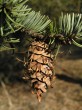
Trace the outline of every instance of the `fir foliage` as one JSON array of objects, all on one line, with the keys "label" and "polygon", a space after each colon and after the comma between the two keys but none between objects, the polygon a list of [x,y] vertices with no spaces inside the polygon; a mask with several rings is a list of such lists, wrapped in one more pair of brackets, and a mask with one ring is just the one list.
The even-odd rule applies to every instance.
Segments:
[{"label": "fir foliage", "polygon": [[[34,11],[25,4],[29,1],[27,0],[8,0],[4,1],[6,0],[1,0],[0,3],[0,32],[1,52],[2,50],[2,45],[4,48],[4,44],[5,42],[8,43],[8,42],[11,43],[9,42],[14,43],[19,42],[19,39],[16,39],[14,35],[14,39],[12,35],[13,33],[17,33],[15,32],[23,29],[29,30],[32,30],[32,32],[39,32],[43,31],[50,22],[51,22],[48,17],[44,15],[44,16],[39,13],[41,12],[36,12]],[[4,50],[6,50],[5,48]]]},{"label": "fir foliage", "polygon": [[77,14],[71,13],[73,14],[68,14],[68,13],[64,15],[63,13],[62,13],[59,19],[59,33],[64,36],[64,40],[67,39],[69,39],[68,43],[70,41],[72,43],[77,46],[82,47],[82,45],[76,42],[82,39],[82,14]]}]

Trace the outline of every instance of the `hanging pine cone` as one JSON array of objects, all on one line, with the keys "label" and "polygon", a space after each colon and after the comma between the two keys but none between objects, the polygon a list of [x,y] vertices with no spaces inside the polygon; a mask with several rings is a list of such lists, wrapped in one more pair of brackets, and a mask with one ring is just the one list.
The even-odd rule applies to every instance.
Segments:
[{"label": "hanging pine cone", "polygon": [[46,92],[48,87],[51,86],[51,82],[54,76],[53,73],[53,67],[54,69],[53,64],[53,56],[48,50],[48,45],[44,42],[39,41],[35,41],[31,43],[31,45],[28,50],[29,54],[29,60],[27,69],[27,73],[29,78],[30,79],[33,90],[37,95],[37,97],[40,103],[41,100],[41,97],[42,93]]}]

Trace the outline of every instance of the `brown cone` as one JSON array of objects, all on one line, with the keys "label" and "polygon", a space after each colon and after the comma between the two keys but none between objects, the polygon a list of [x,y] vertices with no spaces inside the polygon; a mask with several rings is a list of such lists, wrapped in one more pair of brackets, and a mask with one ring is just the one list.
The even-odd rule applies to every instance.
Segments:
[{"label": "brown cone", "polygon": [[46,92],[48,87],[51,86],[51,82],[53,78],[53,56],[50,52],[49,54],[48,47],[48,45],[44,42],[34,41],[34,43],[33,41],[31,45],[28,50],[28,51],[30,55],[29,57],[29,61],[27,70],[29,75],[28,75],[30,80],[31,80],[32,87],[35,92],[36,92],[38,100],[39,100],[40,103],[41,99],[41,94],[45,92]]}]

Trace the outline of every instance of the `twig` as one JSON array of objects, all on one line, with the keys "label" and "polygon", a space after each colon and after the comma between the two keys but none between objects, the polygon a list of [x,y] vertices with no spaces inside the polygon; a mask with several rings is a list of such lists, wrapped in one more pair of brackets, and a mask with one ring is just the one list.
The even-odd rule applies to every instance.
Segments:
[{"label": "twig", "polygon": [[24,61],[23,61],[17,57],[16,56],[16,60],[24,64],[25,67],[27,65],[27,61],[26,63],[25,58],[24,56]]},{"label": "twig", "polygon": [[69,74],[69,71],[65,68],[61,67],[56,61],[55,65],[59,68],[61,69],[61,71]]},{"label": "twig", "polygon": [[11,98],[6,88],[6,86],[4,82],[2,81],[1,80],[1,84],[3,88],[5,94],[8,100],[8,103],[10,108],[13,107],[13,102],[12,104]]},{"label": "twig", "polygon": [[16,60],[23,63],[25,62],[23,61],[17,57],[16,56]]}]

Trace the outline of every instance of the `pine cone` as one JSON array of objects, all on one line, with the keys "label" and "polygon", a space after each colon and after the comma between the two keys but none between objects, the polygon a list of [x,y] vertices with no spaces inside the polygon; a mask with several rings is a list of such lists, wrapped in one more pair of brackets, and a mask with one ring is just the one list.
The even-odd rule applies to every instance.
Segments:
[{"label": "pine cone", "polygon": [[52,86],[51,85],[51,82],[54,76],[53,73],[53,67],[54,69],[53,64],[53,56],[48,50],[48,45],[44,42],[35,41],[33,42],[32,43],[28,50],[30,57],[29,55],[29,60],[27,69],[28,75],[32,85],[33,90],[37,95],[37,97],[40,103],[41,100],[41,97],[42,93],[46,92],[48,87]]}]

